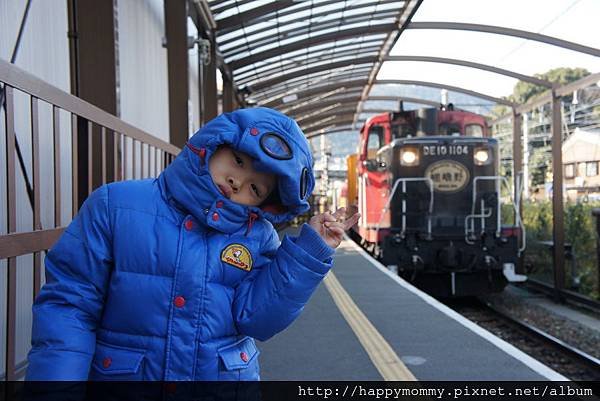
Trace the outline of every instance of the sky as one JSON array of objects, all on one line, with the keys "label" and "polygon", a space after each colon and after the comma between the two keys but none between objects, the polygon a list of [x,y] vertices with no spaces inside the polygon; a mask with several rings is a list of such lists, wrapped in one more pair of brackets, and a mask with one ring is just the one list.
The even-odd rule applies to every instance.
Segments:
[{"label": "sky", "polygon": [[[600,0],[504,0],[500,1],[484,0],[424,0],[412,21],[440,21],[484,24],[524,30],[578,43],[600,49]],[[560,48],[555,46],[513,37],[475,32],[443,30],[405,30],[391,51],[390,55],[422,55],[461,59],[490,65],[530,75],[559,67],[583,67],[594,73],[600,72],[600,58]],[[377,79],[395,79],[428,81],[462,87],[497,97],[509,95],[517,81],[512,78],[471,68],[435,63],[413,62],[384,62]]]}]

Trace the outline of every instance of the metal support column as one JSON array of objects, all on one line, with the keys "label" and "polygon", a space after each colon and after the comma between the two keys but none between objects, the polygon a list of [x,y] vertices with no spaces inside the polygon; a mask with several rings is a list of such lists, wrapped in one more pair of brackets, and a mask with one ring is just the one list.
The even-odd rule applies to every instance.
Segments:
[{"label": "metal support column", "polygon": [[523,198],[528,200],[530,196],[529,191],[529,160],[530,156],[529,147],[529,116],[527,112],[521,115],[523,116],[522,125],[522,131],[523,139],[522,143],[523,149],[523,154],[524,158],[522,166],[524,186],[523,187]]},{"label": "metal support column", "polygon": [[211,31],[211,36],[209,39],[210,43],[209,58],[202,71],[203,77],[203,82],[201,88],[201,94],[203,97],[203,104],[204,108],[201,120],[201,124],[204,124],[217,116],[218,112],[218,100],[217,91],[216,74],[217,64],[216,49],[217,43]]},{"label": "metal support column", "polygon": [[596,259],[597,264],[596,281],[596,293],[599,294],[596,299],[600,300],[600,208],[592,208],[592,214],[596,219]]},{"label": "metal support column", "polygon": [[[71,0],[68,3],[72,93],[77,96],[112,114],[117,115],[117,72],[115,24],[115,1]],[[95,188],[101,185],[103,180],[102,169],[103,162],[100,156],[92,157],[101,154],[102,138],[100,126],[92,126],[91,135],[79,135],[77,142],[78,163],[77,171],[72,173],[78,177],[78,208],[87,197],[90,187]],[[114,157],[107,157],[104,162],[108,173],[106,179],[110,181],[114,180]],[[78,132],[88,133],[88,119],[77,118]],[[105,155],[113,155],[113,141],[108,142]]]},{"label": "metal support column", "polygon": [[[513,198],[515,203],[518,201],[519,212],[522,217],[523,213],[523,203],[522,194],[520,191],[521,186],[526,185],[525,178],[522,174],[523,168],[523,152],[521,139],[522,133],[522,126],[521,121],[522,117],[513,106],[512,111],[513,141]],[[517,267],[517,272],[521,274],[525,274],[524,261],[524,256],[522,253],[518,260]],[[518,224],[517,220],[515,215],[515,224]]]},{"label": "metal support column", "polygon": [[514,200],[516,201],[520,195],[518,192],[519,188],[519,184],[522,180],[521,176],[523,159],[522,155],[521,136],[521,115],[513,108],[512,120],[513,132],[513,174],[514,196]]},{"label": "metal support column", "polygon": [[170,143],[183,149],[188,138],[188,87],[189,83],[188,72],[188,46],[187,27],[188,5],[186,0],[164,0],[165,24],[167,55],[169,99],[169,133]]},{"label": "metal support column", "polygon": [[564,280],[565,276],[564,267],[565,258],[564,237],[564,216],[563,193],[563,176],[562,153],[562,135],[561,112],[561,97],[556,94],[555,90],[552,90],[552,151],[553,173],[553,241],[553,256],[554,278],[555,300],[561,302],[563,299],[561,292],[564,288]]}]

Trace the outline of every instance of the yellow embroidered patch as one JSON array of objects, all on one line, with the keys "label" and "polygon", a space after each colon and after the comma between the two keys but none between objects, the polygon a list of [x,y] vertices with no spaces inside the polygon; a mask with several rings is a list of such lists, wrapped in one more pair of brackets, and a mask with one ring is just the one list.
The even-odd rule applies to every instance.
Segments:
[{"label": "yellow embroidered patch", "polygon": [[248,271],[252,270],[252,263],[253,265],[252,257],[248,249],[244,246],[240,244],[231,244],[224,249],[221,253],[221,260],[226,263],[243,270]]}]

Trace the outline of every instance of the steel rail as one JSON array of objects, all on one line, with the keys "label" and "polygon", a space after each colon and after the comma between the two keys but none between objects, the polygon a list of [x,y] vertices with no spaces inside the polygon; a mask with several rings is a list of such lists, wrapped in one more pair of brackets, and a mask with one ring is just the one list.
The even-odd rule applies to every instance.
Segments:
[{"label": "steel rail", "polygon": [[[597,313],[600,313],[600,302],[593,299],[577,293],[572,291],[563,289],[559,294],[567,300],[583,306]],[[555,292],[554,286],[535,279],[529,278],[526,282],[521,284],[526,287],[539,291],[549,296],[553,296]]]},{"label": "steel rail", "polygon": [[567,353],[574,359],[582,363],[595,370],[600,370],[600,359],[588,354],[581,350],[573,346],[526,322],[512,316],[507,313],[496,308],[487,303],[482,301],[484,306],[490,310],[534,336],[539,338],[545,342],[550,344],[558,348],[563,352]]}]

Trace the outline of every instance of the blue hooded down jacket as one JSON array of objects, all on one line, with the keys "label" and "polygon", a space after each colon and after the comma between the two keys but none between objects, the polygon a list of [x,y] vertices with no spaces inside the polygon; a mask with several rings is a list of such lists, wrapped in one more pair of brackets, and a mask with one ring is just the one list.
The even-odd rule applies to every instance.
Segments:
[{"label": "blue hooded down jacket", "polygon": [[[266,340],[287,327],[299,314],[313,292],[330,268],[333,250],[306,224],[298,237],[286,237],[280,242],[272,224],[283,222],[308,209],[307,199],[313,188],[312,159],[305,136],[293,120],[274,110],[257,108],[240,110],[217,117],[195,134],[174,161],[155,179],[118,182],[102,186],[90,195],[75,218],[46,257],[46,282],[33,307],[33,328],[27,380],[246,380],[259,380],[258,352],[254,339]],[[237,204],[224,197],[212,181],[207,162],[218,146],[227,144],[252,156],[256,170],[275,172],[278,176],[278,192],[282,206],[262,208]]]}]

